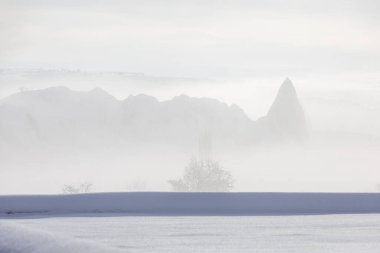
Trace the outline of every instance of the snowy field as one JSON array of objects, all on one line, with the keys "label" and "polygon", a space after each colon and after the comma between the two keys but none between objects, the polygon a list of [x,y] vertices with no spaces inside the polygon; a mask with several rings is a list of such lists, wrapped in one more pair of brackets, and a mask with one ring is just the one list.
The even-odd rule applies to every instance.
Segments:
[{"label": "snowy field", "polygon": [[0,253],[27,252],[31,253],[92,252],[227,252],[290,252],[301,253],[324,252],[345,253],[349,252],[378,253],[380,248],[380,214],[356,214],[354,215],[317,215],[295,216],[251,216],[247,217],[237,216],[190,216],[180,217],[170,216],[162,217],[154,216],[137,216],[59,217],[26,217],[18,219],[6,219],[0,220]]},{"label": "snowy field", "polygon": [[300,252],[332,252],[336,253],[358,252],[362,253],[373,252],[378,253],[380,248],[380,194],[372,193],[190,193],[136,192],[134,193],[104,193],[61,195],[16,195],[0,196],[0,253],[56,253],[133,252]]},{"label": "snowy field", "polygon": [[351,214],[380,213],[380,193],[261,193],[237,192],[233,193],[213,192],[192,193],[186,192],[114,192],[112,193],[101,193],[58,195],[6,195],[0,196],[0,218],[25,214],[44,214],[54,215],[86,213],[122,213],[126,215],[186,215],[190,216],[203,215],[211,216],[216,215],[226,216],[251,215],[284,215],[317,214]]}]

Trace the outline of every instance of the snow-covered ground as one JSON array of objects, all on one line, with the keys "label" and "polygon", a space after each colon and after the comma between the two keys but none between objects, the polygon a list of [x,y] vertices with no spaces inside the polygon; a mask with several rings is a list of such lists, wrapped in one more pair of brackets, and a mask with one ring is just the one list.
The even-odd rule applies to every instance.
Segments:
[{"label": "snow-covered ground", "polygon": [[134,193],[104,193],[61,195],[32,195],[0,196],[0,253],[53,253],[132,252],[250,252],[254,251],[265,252],[339,252],[379,252],[380,244],[380,194],[372,193],[192,193],[136,192]]},{"label": "snow-covered ground", "polygon": [[220,252],[280,252],[309,253],[320,252],[345,253],[349,252],[372,253],[378,253],[380,246],[380,214],[357,214],[355,215],[279,216],[252,216],[248,217],[236,216],[185,216],[180,217],[170,216],[163,217],[141,216],[119,216],[107,217],[103,216],[83,217],[48,217],[0,220],[0,252],[13,253],[17,252],[40,253],[52,252],[56,253],[107,252]]},{"label": "snow-covered ground", "polygon": [[277,215],[316,214],[344,214],[367,213],[380,213],[380,193],[240,193],[214,193],[154,192],[121,192],[119,193],[99,193],[64,195],[8,195],[0,196],[0,216],[12,216],[32,213],[37,214],[48,214],[52,215],[72,213],[122,213],[126,215]]},{"label": "snow-covered ground", "polygon": [[45,231],[38,229],[29,228],[26,226],[15,224],[16,222],[9,223],[0,221],[0,253],[50,253],[83,252],[87,253],[114,252],[118,252],[118,251],[104,245],[100,244],[95,241],[91,241],[81,240],[71,236],[66,236],[50,231]]}]

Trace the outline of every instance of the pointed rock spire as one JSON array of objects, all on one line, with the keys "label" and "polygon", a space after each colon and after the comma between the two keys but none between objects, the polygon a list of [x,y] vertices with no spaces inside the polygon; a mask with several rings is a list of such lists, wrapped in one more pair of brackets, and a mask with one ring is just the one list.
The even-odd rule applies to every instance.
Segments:
[{"label": "pointed rock spire", "polygon": [[274,132],[282,137],[291,139],[300,140],[304,140],[307,136],[307,126],[304,111],[300,103],[294,86],[290,79],[286,78],[282,84],[278,92],[277,96],[268,113],[266,117],[270,126]]},{"label": "pointed rock spire", "polygon": [[278,94],[281,95],[293,96],[297,96],[295,88],[293,84],[289,78],[286,78],[283,82],[279,90]]}]

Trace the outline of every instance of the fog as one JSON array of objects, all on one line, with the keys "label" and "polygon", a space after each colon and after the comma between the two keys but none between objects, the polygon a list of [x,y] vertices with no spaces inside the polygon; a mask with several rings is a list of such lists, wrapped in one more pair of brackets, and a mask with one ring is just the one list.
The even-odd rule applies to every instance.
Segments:
[{"label": "fog", "polygon": [[[207,158],[217,162],[234,177],[233,191],[268,191],[371,192],[380,190],[380,33],[377,1],[310,1],[307,5],[302,1],[209,1],[81,1],[0,1],[0,140],[0,194],[61,193],[65,185],[92,184],[92,191],[171,191],[169,181],[181,178],[191,159],[203,157],[207,152]],[[206,131],[209,138],[205,149],[203,136]]]}]

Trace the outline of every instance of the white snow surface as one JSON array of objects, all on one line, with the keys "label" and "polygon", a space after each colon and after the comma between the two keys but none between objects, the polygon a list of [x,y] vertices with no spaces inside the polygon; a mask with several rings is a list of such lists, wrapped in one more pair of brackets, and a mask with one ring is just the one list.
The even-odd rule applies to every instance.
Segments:
[{"label": "white snow surface", "polygon": [[54,215],[76,213],[121,213],[125,215],[250,215],[285,215],[308,214],[335,214],[380,213],[380,193],[240,193],[212,193],[208,192],[198,193],[163,192],[120,192],[118,193],[99,193],[64,195],[8,195],[0,196],[0,216],[10,217],[21,215],[35,214]]},{"label": "white snow surface", "polygon": [[111,247],[107,247],[92,241],[81,240],[66,236],[57,235],[57,234],[36,229],[32,229],[18,224],[8,223],[0,221],[0,253],[59,253],[84,252],[88,253],[113,252],[121,252]]},{"label": "white snow surface", "polygon": [[74,216],[58,217],[44,216],[4,220],[0,221],[0,253],[26,253],[45,252],[58,253],[65,252],[69,253],[114,252],[115,248],[123,252],[144,253],[148,252],[165,253],[192,253],[196,252],[205,253],[256,252],[290,253],[345,253],[349,252],[372,253],[378,253],[380,246],[380,214],[316,215],[272,216],[121,216],[105,217],[95,214],[84,216]]}]

